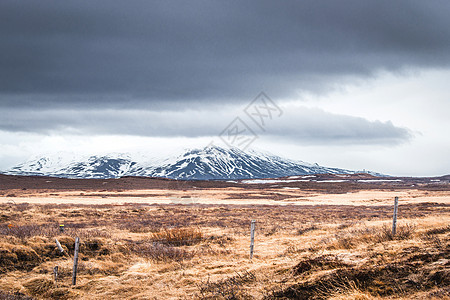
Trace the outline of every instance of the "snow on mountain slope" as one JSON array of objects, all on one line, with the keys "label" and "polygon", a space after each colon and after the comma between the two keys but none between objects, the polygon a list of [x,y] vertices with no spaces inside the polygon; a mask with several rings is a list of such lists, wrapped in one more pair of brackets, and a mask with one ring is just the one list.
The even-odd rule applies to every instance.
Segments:
[{"label": "snow on mountain slope", "polygon": [[202,179],[206,180],[266,178],[325,173],[340,174],[349,174],[354,172],[342,169],[322,167],[317,164],[310,164],[305,162],[286,159],[274,155],[252,151],[245,152],[236,148],[229,149],[215,146],[189,150],[180,155],[162,160],[146,159],[142,156],[137,160],[126,154],[115,154],[100,156],[93,156],[76,159],[59,157],[43,157],[19,165],[9,170],[5,174],[24,175],[42,175],[73,178],[116,178],[124,176],[138,176],[161,177],[177,179],[196,180]]},{"label": "snow on mountain slope", "polygon": [[341,169],[327,168],[302,162],[295,161],[252,151],[246,152],[236,148],[228,149],[217,147],[208,147],[203,149],[195,149],[187,152],[180,156],[176,162],[162,165],[156,168],[150,169],[148,173],[144,171],[143,175],[149,176],[164,177],[182,179],[237,179],[260,178],[267,178],[320,173],[351,173],[350,171]]},{"label": "snow on mountain slope", "polygon": [[6,174],[17,175],[46,176],[51,176],[71,178],[117,178],[125,175],[132,170],[136,163],[132,161],[127,155],[119,154],[108,156],[92,156],[76,158],[74,154],[60,154],[56,156],[43,157],[26,162],[10,169]]}]

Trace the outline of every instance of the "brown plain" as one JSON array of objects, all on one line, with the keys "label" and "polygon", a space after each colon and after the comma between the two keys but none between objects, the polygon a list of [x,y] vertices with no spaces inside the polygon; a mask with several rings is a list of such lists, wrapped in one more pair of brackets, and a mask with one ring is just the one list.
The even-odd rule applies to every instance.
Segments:
[{"label": "brown plain", "polygon": [[[103,180],[73,180],[42,177],[0,176],[0,299],[393,299],[441,299],[450,297],[450,185],[447,177],[436,179],[402,179],[373,183],[370,175],[360,174],[347,177],[345,182],[339,182],[337,176],[327,175],[317,177],[324,182],[283,182],[261,184],[215,181],[180,182],[162,179],[130,178]],[[77,285],[71,285],[74,239],[77,235],[81,240]],[[398,228],[395,237],[391,231],[394,196],[400,197]],[[254,259],[249,260],[250,221],[256,219]],[[61,254],[54,243],[57,237],[65,251]],[[60,267],[56,284],[53,273],[54,266]],[[59,224],[64,224],[65,232],[59,232]]]}]

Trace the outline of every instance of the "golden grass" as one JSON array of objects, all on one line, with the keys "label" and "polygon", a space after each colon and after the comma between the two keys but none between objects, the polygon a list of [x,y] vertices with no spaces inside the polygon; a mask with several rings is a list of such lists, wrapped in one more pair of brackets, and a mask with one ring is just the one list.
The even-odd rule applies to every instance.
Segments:
[{"label": "golden grass", "polygon": [[[424,203],[400,206],[397,234],[393,236],[391,232],[392,207],[316,206],[291,207],[287,206],[149,205],[1,205],[0,238],[0,299],[23,299],[28,296],[37,299],[293,299],[385,299],[444,298],[449,296],[450,276],[450,206],[443,204]],[[77,286],[71,286],[71,276],[75,235],[81,238]],[[251,219],[257,219],[255,253],[253,260],[249,261],[249,228]],[[55,282],[52,271],[56,264],[59,268],[58,281]],[[56,248],[55,237],[59,240],[64,250],[62,254]],[[59,232],[59,224],[65,224],[66,232]]]},{"label": "golden grass", "polygon": [[192,245],[198,243],[202,240],[203,236],[201,230],[198,228],[164,228],[157,232],[152,233],[151,238],[152,241],[164,243],[177,246],[186,245]]}]

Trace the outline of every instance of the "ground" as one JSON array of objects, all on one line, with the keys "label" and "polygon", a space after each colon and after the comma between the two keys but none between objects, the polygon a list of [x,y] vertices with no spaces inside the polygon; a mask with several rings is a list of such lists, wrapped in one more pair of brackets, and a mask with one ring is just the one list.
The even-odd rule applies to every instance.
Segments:
[{"label": "ground", "polygon": [[[159,179],[129,178],[113,180],[74,180],[34,177],[0,176],[0,299],[279,299],[442,299],[450,296],[450,185],[447,178],[433,179],[391,179],[375,183],[366,174],[340,179],[335,176],[320,176],[314,181],[288,179],[269,183],[215,182],[179,182]],[[72,285],[73,254],[75,237],[79,237],[81,242],[76,286]],[[396,235],[392,235],[392,218],[394,197],[399,197],[399,215]],[[254,258],[249,260],[250,220],[256,220]],[[64,253],[57,250],[55,238],[61,243]],[[58,276],[56,282],[52,271],[58,265]],[[58,228],[64,223],[64,233]]]}]

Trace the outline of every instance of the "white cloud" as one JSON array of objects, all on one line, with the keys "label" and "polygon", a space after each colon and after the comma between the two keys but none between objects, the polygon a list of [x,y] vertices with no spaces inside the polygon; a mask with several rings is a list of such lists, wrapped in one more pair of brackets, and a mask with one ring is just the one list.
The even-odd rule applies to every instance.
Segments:
[{"label": "white cloud", "polygon": [[370,81],[366,80],[356,85],[345,85],[338,91],[322,96],[304,96],[300,102],[297,98],[289,102],[290,105],[298,105],[319,108],[336,113],[345,113],[349,115],[363,117],[369,120],[394,121],[395,125],[411,129],[415,137],[406,143],[392,146],[380,145],[354,145],[350,147],[345,145],[330,144],[323,146],[318,145],[308,146],[301,145],[279,146],[280,150],[286,154],[295,157],[330,165],[353,169],[371,169],[395,175],[426,176],[450,174],[450,162],[447,157],[450,152],[450,140],[448,136],[448,130],[450,126],[450,119],[447,114],[450,110],[450,87],[449,82],[450,70],[442,69],[432,69],[399,74],[384,73]]}]

